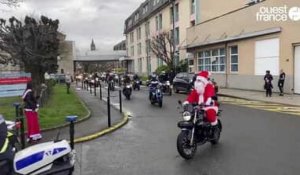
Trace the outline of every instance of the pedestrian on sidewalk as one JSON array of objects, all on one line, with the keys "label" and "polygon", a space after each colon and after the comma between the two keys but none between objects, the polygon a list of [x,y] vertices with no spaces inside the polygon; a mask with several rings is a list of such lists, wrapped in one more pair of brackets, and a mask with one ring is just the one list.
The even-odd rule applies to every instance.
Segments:
[{"label": "pedestrian on sidewalk", "polygon": [[67,72],[65,79],[67,90],[67,94],[71,93],[70,92],[70,87],[72,80],[72,78],[69,72]]},{"label": "pedestrian on sidewalk", "polygon": [[24,105],[24,109],[27,122],[27,137],[28,137],[27,141],[29,142],[33,141],[37,141],[41,139],[42,137],[40,131],[39,121],[38,117],[38,113],[37,113],[39,105],[37,104],[37,100],[34,95],[34,93],[32,89],[32,85],[30,81],[27,85],[25,92],[23,94],[22,98],[25,104]]},{"label": "pedestrian on sidewalk", "polygon": [[283,96],[284,94],[283,90],[285,78],[286,76],[284,71],[283,70],[282,68],[280,71],[279,81],[278,79],[278,85],[280,92],[280,94],[278,95]]},{"label": "pedestrian on sidewalk", "polygon": [[273,77],[268,69],[266,72],[266,75],[264,77],[265,85],[264,83],[264,88],[266,91],[266,97],[269,97],[267,96],[271,97],[272,95],[272,90],[273,86],[272,83]]}]

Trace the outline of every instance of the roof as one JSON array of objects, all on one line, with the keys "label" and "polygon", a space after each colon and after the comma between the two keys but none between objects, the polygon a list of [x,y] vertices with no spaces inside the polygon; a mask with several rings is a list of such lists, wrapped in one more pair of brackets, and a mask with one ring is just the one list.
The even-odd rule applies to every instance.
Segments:
[{"label": "roof", "polygon": [[244,39],[260,36],[276,33],[281,32],[281,28],[279,27],[275,27],[277,28],[272,28],[258,31],[246,33],[240,34],[242,35],[231,36],[227,38],[219,40],[208,41],[199,43],[191,44],[187,45],[186,48],[189,49],[199,47],[210,45],[221,43],[232,41]]},{"label": "roof", "polygon": [[122,57],[125,57],[127,55],[126,52],[127,51],[121,51],[103,52],[99,52],[95,51],[97,52],[87,52],[86,55],[78,55],[74,61],[120,61],[118,60]]}]

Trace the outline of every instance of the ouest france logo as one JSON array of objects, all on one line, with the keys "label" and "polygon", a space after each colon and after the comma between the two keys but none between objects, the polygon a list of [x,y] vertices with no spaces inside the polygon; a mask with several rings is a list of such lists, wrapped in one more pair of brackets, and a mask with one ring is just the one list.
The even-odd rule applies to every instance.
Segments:
[{"label": "ouest france logo", "polygon": [[264,6],[259,8],[259,12],[256,13],[256,19],[257,21],[270,22],[284,22],[289,20],[294,21],[299,21],[300,23],[300,7],[293,7],[289,8],[289,7],[285,5],[286,6],[274,7],[264,7]]}]

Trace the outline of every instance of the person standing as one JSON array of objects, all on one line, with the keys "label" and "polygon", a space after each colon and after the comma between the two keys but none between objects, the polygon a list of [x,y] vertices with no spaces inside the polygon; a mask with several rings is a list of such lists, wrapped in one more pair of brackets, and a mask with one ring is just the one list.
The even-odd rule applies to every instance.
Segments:
[{"label": "person standing", "polygon": [[286,75],[285,74],[285,73],[282,68],[280,71],[279,81],[278,79],[278,85],[280,92],[280,94],[278,95],[283,96],[284,94],[283,89]]},{"label": "person standing", "polygon": [[266,75],[264,77],[265,85],[264,83],[264,88],[266,91],[266,97],[269,97],[267,96],[271,97],[272,95],[272,90],[273,86],[272,83],[273,77],[268,69],[266,72]]},{"label": "person standing", "polygon": [[67,94],[71,93],[70,92],[70,87],[72,80],[72,78],[69,72],[67,72],[65,79],[66,84],[67,88]]},{"label": "person standing", "polygon": [[39,105],[38,106],[37,101],[34,95],[34,93],[32,89],[32,85],[30,81],[27,85],[25,92],[23,94],[22,98],[25,104],[24,105],[24,109],[27,122],[27,135],[28,139],[27,140],[28,142],[33,141],[37,141],[41,139],[42,137],[41,132],[40,134],[40,129],[38,117],[38,113],[37,113]]}]

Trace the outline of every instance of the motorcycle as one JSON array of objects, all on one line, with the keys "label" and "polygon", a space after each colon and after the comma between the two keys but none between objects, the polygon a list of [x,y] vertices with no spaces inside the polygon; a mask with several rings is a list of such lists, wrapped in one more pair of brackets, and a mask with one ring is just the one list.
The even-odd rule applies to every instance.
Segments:
[{"label": "motorcycle", "polygon": [[137,90],[135,89],[140,90],[140,80],[135,80],[133,83],[133,90]]},{"label": "motorcycle", "polygon": [[162,107],[163,99],[163,95],[160,88],[160,85],[155,86],[157,87],[150,87],[150,101],[153,106],[156,103],[158,103],[159,107]]},{"label": "motorcycle", "polygon": [[130,98],[132,91],[132,86],[130,84],[126,84],[123,89],[123,93],[127,100],[130,100]]},{"label": "motorcycle", "polygon": [[[36,175],[65,174],[72,175],[74,170],[75,158],[76,153],[74,149],[73,150],[74,144],[74,139],[71,140],[71,146],[67,140],[60,140],[57,138],[56,140],[48,142],[37,144],[24,149],[20,151],[13,149],[14,146],[10,143],[10,147],[12,147],[12,151],[14,155],[14,158],[12,162],[8,160],[0,160],[0,175],[10,175],[14,174],[23,175],[29,175],[27,174]],[[71,138],[74,138],[74,128],[70,128]],[[73,122],[76,120],[76,117],[67,118],[68,121]]]},{"label": "motorcycle", "polygon": [[[213,146],[219,142],[220,136],[222,129],[222,125],[221,120],[218,119],[218,123],[216,127],[215,126],[213,130],[209,122],[204,121],[205,116],[204,105],[196,105],[188,104],[185,108],[182,114],[183,121],[178,122],[178,126],[181,130],[177,138],[177,149],[180,155],[185,159],[191,159],[195,155],[198,145],[202,145],[209,141]],[[217,116],[220,116],[221,111],[219,109]],[[181,101],[177,102],[181,105]]]},{"label": "motorcycle", "polygon": [[170,81],[165,81],[167,82],[162,83],[162,91],[163,93],[167,93],[171,96],[172,95],[172,91],[170,83]]},{"label": "motorcycle", "polygon": [[115,83],[113,79],[111,80],[109,80],[108,84],[108,88],[112,91],[116,90],[115,89]]},{"label": "motorcycle", "polygon": [[12,146],[13,152],[17,152],[17,151],[21,150],[21,146],[20,142],[21,143],[19,135],[20,130],[21,126],[21,122],[17,121],[18,122],[9,121],[5,121],[7,127],[8,133],[7,135],[9,140],[10,145]]}]

